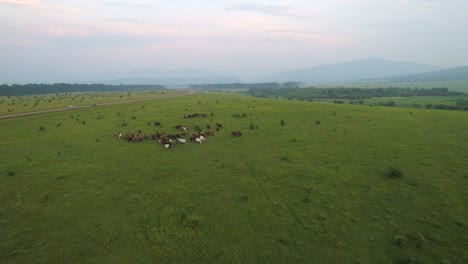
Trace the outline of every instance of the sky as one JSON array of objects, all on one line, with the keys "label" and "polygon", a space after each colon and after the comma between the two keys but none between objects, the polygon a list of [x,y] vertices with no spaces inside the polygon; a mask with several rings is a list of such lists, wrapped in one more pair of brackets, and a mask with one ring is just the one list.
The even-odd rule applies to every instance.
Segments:
[{"label": "sky", "polygon": [[415,62],[444,67],[450,67],[468,64],[468,14],[468,0],[293,0],[289,1],[233,0],[136,0],[132,1],[114,0],[94,1],[90,0],[70,1],[48,0],[0,0],[0,71],[7,72],[59,71],[80,72],[124,71],[149,68],[162,70],[181,69],[198,69],[228,73],[237,77],[249,77],[325,64],[336,63],[372,57]]}]

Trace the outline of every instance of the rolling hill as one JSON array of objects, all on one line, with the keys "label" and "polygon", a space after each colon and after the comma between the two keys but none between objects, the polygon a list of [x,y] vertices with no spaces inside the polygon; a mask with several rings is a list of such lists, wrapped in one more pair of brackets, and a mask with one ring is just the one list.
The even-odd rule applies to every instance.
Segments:
[{"label": "rolling hill", "polygon": [[468,66],[462,66],[458,67],[452,68],[436,71],[428,72],[413,74],[403,75],[384,78],[383,79],[390,82],[434,82],[443,81],[464,80],[468,80]]},{"label": "rolling hill", "polygon": [[312,84],[317,83],[348,81],[362,79],[369,79],[378,78],[386,76],[393,76],[407,74],[419,73],[440,70],[437,67],[409,62],[395,61],[391,61],[378,58],[371,58],[367,59],[359,60],[344,63],[323,65],[297,70],[283,72],[266,77],[267,80],[280,82],[293,81],[303,82]]}]

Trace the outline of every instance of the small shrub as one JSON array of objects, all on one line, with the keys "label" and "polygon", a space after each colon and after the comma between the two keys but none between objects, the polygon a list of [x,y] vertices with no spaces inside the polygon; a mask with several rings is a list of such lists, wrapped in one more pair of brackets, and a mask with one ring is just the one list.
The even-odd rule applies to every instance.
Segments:
[{"label": "small shrub", "polygon": [[196,215],[187,215],[183,221],[183,225],[186,227],[194,229],[200,226],[202,222],[202,218],[200,216]]},{"label": "small shrub", "polygon": [[388,177],[395,178],[401,178],[403,175],[402,171],[400,169],[393,167],[389,167],[387,170],[386,174]]},{"label": "small shrub", "polygon": [[248,202],[249,199],[247,195],[243,195],[240,200],[242,200],[240,201],[245,203]]},{"label": "small shrub", "polygon": [[280,125],[284,126],[285,124],[285,122],[282,118],[280,121]]},{"label": "small shrub", "polygon": [[318,125],[320,125],[320,120],[317,120],[315,124]]},{"label": "small shrub", "polygon": [[123,123],[122,122],[120,126],[122,127],[125,127],[129,125],[125,122],[124,122]]},{"label": "small shrub", "polygon": [[393,238],[393,240],[394,244],[395,244],[399,246],[403,246],[406,242],[407,240],[405,236],[401,235],[395,235]]},{"label": "small shrub", "polygon": [[250,121],[249,129],[253,130],[254,129],[257,127]]},{"label": "small shrub", "polygon": [[285,155],[284,155],[280,157],[280,160],[285,161],[289,161],[290,160],[289,156]]},{"label": "small shrub", "polygon": [[9,177],[15,176],[16,174],[16,172],[12,170],[7,170],[6,172],[5,170],[5,175]]},{"label": "small shrub", "polygon": [[50,192],[48,190],[42,195],[42,199],[44,203],[45,202],[49,200],[50,196]]},{"label": "small shrub", "polygon": [[40,126],[38,130],[39,131],[44,131],[45,129],[45,127],[41,126]]},{"label": "small shrub", "polygon": [[61,123],[57,123],[56,127],[61,127]]},{"label": "small shrub", "polygon": [[136,116],[132,116],[131,119],[135,120],[136,118]]}]

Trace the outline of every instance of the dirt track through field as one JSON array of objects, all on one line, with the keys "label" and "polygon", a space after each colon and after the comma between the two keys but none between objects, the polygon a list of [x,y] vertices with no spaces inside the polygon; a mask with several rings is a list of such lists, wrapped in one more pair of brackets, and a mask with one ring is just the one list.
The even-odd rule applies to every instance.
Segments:
[{"label": "dirt track through field", "polygon": [[196,92],[194,91],[188,91],[188,92],[181,94],[173,95],[165,97],[159,98],[154,98],[140,99],[123,101],[115,102],[102,103],[84,106],[78,106],[70,108],[71,107],[45,110],[30,112],[6,115],[1,115],[0,118],[1,119],[15,118],[28,116],[41,114],[54,112],[69,111],[88,108],[104,106],[126,103],[135,102],[147,101],[164,99],[190,95]]}]

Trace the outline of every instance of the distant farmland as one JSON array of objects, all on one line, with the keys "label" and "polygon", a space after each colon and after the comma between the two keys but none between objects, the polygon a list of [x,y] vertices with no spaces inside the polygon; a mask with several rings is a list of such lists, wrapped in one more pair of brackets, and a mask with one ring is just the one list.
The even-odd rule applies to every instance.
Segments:
[{"label": "distant farmland", "polygon": [[[412,109],[343,104],[329,104],[250,97],[246,95],[210,92],[159,100],[104,106],[11,119],[0,120],[0,156],[1,162],[0,173],[0,263],[63,263],[373,263],[468,263],[468,194],[468,112],[427,109]],[[191,143],[166,149],[151,139],[133,143],[117,139],[118,132],[154,134],[158,130],[170,134],[181,133],[174,127],[179,124],[187,125],[190,135],[210,124],[215,134],[203,145]],[[183,118],[191,113],[205,113],[207,118]],[[14,103],[31,105],[32,100],[16,98]],[[43,97],[39,105],[45,109],[48,101],[58,101]],[[85,95],[83,104],[92,104],[92,95]],[[242,131],[242,137],[232,137],[231,131]],[[216,122],[224,126],[219,132],[214,130]]]},{"label": "distant farmland", "polygon": [[427,82],[378,82],[374,83],[370,82],[359,83],[359,82],[335,84],[330,84],[318,85],[318,87],[326,88],[340,86],[347,87],[370,88],[378,88],[380,87],[385,88],[392,87],[396,87],[407,88],[405,87],[414,88],[427,88],[427,89],[444,87],[449,89],[450,91],[468,93],[468,79],[464,80],[457,80],[434,82],[435,81]]}]

